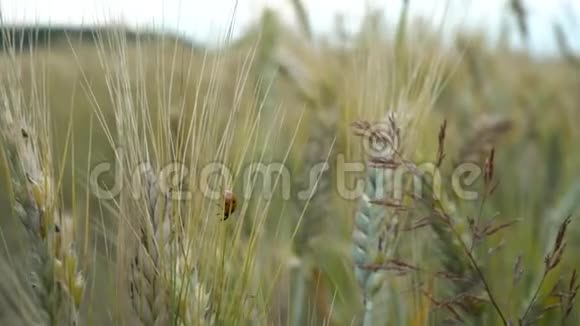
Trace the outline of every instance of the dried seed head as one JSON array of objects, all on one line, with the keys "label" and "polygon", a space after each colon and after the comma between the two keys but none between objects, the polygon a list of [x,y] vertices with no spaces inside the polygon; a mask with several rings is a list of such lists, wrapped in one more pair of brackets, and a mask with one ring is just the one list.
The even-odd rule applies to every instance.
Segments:
[{"label": "dried seed head", "polygon": [[495,150],[496,149],[492,148],[488,158],[486,161],[484,169],[484,180],[486,185],[489,185],[493,179],[494,175],[494,168]]},{"label": "dried seed head", "polygon": [[555,241],[554,246],[550,253],[547,254],[544,261],[545,265],[546,272],[547,272],[553,269],[560,263],[561,259],[566,247],[566,244],[564,240],[566,234],[567,228],[571,221],[571,216],[568,216],[562,223],[559,228]]},{"label": "dried seed head", "polygon": [[558,250],[562,245],[563,240],[568,226],[571,222],[571,216],[568,216],[562,223],[559,228],[559,230],[555,241],[555,245],[554,250]]}]

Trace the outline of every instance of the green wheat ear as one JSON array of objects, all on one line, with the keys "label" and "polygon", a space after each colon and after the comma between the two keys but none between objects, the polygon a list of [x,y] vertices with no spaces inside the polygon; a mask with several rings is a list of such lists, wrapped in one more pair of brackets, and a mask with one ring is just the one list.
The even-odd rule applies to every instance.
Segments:
[{"label": "green wheat ear", "polygon": [[[387,169],[372,166],[371,161],[375,159],[381,159],[388,160],[393,159],[395,153],[399,152],[400,134],[394,114],[388,116],[387,130],[383,130],[388,139],[385,144],[390,150],[383,151],[382,157],[373,157],[370,153],[367,159],[367,173],[365,181],[365,190],[359,201],[359,206],[355,216],[355,225],[352,238],[354,246],[353,253],[356,279],[363,293],[365,310],[363,326],[378,325],[378,322],[388,320],[384,315],[377,319],[377,314],[385,310],[376,308],[381,297],[381,290],[387,278],[386,272],[379,267],[389,260],[395,252],[398,238],[397,226],[398,218],[395,210],[374,202],[384,199],[386,195],[385,191],[389,186],[387,178]],[[363,137],[372,137],[372,135],[364,133]]]}]

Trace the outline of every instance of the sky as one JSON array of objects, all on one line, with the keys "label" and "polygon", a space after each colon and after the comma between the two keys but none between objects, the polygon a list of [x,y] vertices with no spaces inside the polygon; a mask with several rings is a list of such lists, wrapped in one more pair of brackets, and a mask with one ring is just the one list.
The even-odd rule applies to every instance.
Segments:
[{"label": "sky", "polygon": [[[36,23],[62,25],[87,25],[120,23],[135,27],[144,26],[168,29],[198,41],[214,42],[224,35],[234,18],[233,37],[241,35],[245,29],[260,16],[263,8],[268,7],[276,10],[285,23],[296,26],[296,20],[290,0],[237,0],[185,0],[0,0],[3,21],[12,24],[27,24]],[[498,34],[502,20],[505,20],[507,0],[410,0],[410,14],[425,18],[436,26],[444,21],[449,30],[456,28],[483,28],[493,38]],[[542,54],[555,52],[557,49],[552,30],[554,20],[562,23],[574,48],[580,51],[580,37],[572,37],[580,34],[580,0],[524,0],[529,13],[531,36],[530,48],[534,52]],[[334,29],[336,16],[340,14],[349,30],[355,31],[368,8],[384,10],[387,21],[396,21],[403,0],[302,0],[307,10],[314,32],[320,35],[328,34]],[[521,46],[516,38],[513,45]]]}]

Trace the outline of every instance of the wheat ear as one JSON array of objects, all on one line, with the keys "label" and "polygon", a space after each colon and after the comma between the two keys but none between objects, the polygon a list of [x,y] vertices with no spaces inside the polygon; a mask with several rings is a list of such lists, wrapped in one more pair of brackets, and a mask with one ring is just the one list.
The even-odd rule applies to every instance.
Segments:
[{"label": "wheat ear", "polygon": [[114,104],[115,131],[117,136],[116,153],[122,176],[128,182],[116,200],[116,208],[120,223],[118,254],[121,272],[128,272],[119,279],[120,283],[128,282],[129,301],[142,325],[195,325],[199,323],[192,315],[199,310],[204,324],[212,315],[206,312],[207,296],[197,277],[196,261],[195,246],[191,249],[186,237],[184,220],[180,214],[190,210],[180,206],[181,200],[174,197],[176,189],[167,189],[173,182],[173,177],[184,177],[171,174],[163,175],[164,168],[163,163],[179,161],[175,146],[172,142],[171,120],[168,109],[162,108],[163,114],[153,115],[139,105],[141,99],[135,99],[131,89],[135,88],[145,90],[145,85],[132,79],[129,62],[125,49],[127,42],[123,35],[116,35],[119,47],[111,57],[113,64],[107,62],[105,66],[107,83],[110,97]]},{"label": "wheat ear", "polygon": [[65,218],[57,206],[55,182],[51,173],[52,163],[47,146],[42,146],[45,142],[40,142],[24,118],[16,119],[7,107],[1,120],[2,133],[8,152],[9,164],[14,194],[14,204],[15,212],[23,224],[29,237],[31,273],[31,286],[44,316],[44,324],[53,325],[79,325],[79,308],[83,296],[85,281],[79,269],[79,261],[74,246],[74,233],[71,218]]},{"label": "wheat ear", "polygon": [[137,224],[139,240],[130,264],[130,297],[134,308],[138,315],[141,322],[145,325],[165,325],[169,324],[188,325],[208,325],[213,323],[214,317],[211,313],[209,295],[198,279],[197,271],[193,262],[194,255],[189,252],[186,239],[178,226],[174,222],[180,220],[175,218],[175,202],[169,192],[161,191],[158,178],[151,170],[143,176],[141,187],[144,204],[138,205],[146,209],[135,207],[134,212],[139,212],[140,217]]},{"label": "wheat ear", "polygon": [[157,192],[157,181],[152,172],[143,177],[143,184],[141,188],[142,204],[145,209],[137,205],[132,210],[139,215],[136,225],[138,243],[130,264],[130,297],[134,308],[138,315],[141,322],[145,325],[164,325],[169,323],[171,317],[168,309],[169,293],[163,278],[163,259],[168,259],[167,254],[170,241],[169,208],[167,198]]},{"label": "wheat ear", "polygon": [[367,173],[365,181],[365,189],[359,201],[359,206],[356,213],[353,240],[354,245],[353,256],[357,281],[363,293],[365,310],[363,325],[368,326],[375,325],[380,321],[375,321],[375,309],[381,288],[386,280],[386,271],[377,268],[389,259],[394,252],[397,240],[397,215],[395,210],[384,205],[375,203],[384,200],[385,190],[384,186],[388,186],[386,176],[389,169],[374,166],[372,162],[378,160],[392,161],[394,153],[399,151],[400,137],[394,114],[391,114],[381,130],[374,130],[368,126],[355,125],[365,141],[381,143],[379,147],[383,149],[380,153],[367,153]]}]

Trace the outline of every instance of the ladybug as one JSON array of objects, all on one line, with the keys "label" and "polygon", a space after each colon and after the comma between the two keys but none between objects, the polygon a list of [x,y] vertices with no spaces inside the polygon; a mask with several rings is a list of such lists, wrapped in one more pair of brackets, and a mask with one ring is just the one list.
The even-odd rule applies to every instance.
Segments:
[{"label": "ladybug", "polygon": [[237,199],[235,195],[232,191],[226,190],[224,194],[224,211],[223,216],[224,216],[223,220],[226,221],[235,210],[237,205]]}]

